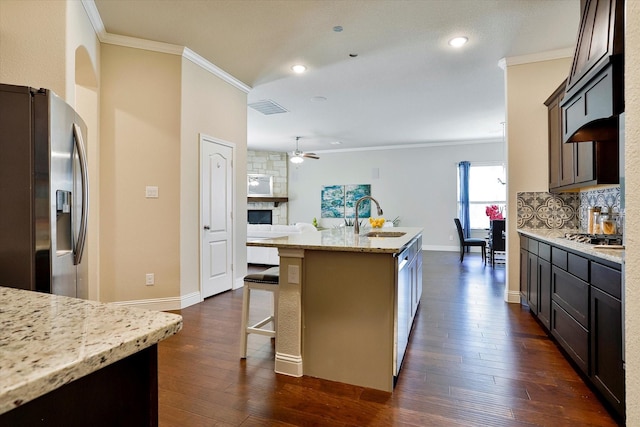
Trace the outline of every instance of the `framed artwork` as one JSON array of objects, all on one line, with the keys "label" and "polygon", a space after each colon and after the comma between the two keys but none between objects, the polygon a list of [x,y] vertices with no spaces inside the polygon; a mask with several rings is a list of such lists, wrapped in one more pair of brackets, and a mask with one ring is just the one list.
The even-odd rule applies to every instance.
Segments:
[{"label": "framed artwork", "polygon": [[[370,184],[354,184],[350,185],[333,185],[323,186],[321,192],[321,218],[355,218],[355,205],[358,199],[371,194],[371,188]],[[361,203],[359,215],[360,218],[366,218],[370,217],[370,201],[366,200]]]},{"label": "framed artwork", "polygon": [[338,185],[332,185],[328,186],[323,186],[321,193],[321,218],[340,218],[344,217],[344,186]]}]

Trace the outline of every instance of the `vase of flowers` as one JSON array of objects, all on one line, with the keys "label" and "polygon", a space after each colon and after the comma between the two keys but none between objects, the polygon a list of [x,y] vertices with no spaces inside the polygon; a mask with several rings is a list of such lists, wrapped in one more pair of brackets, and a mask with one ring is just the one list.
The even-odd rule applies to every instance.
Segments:
[{"label": "vase of flowers", "polygon": [[487,216],[488,216],[490,220],[499,220],[504,219],[503,214],[503,208],[497,205],[488,205],[490,206],[486,206],[485,212]]}]

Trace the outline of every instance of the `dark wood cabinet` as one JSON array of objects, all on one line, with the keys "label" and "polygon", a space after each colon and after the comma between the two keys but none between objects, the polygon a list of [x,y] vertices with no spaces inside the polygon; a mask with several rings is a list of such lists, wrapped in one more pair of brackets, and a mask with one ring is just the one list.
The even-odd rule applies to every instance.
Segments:
[{"label": "dark wood cabinet", "polygon": [[577,43],[564,97],[561,103],[562,115],[562,140],[575,142],[599,140],[617,140],[617,116],[624,111],[624,0],[582,0],[582,14]]},{"label": "dark wood cabinet", "polygon": [[528,290],[529,286],[529,254],[527,250],[521,244],[520,255],[520,286],[521,302],[522,302],[528,305],[527,301],[529,292]]},{"label": "dark wood cabinet", "polygon": [[551,326],[551,263],[539,256],[538,263],[538,283],[539,291],[538,318],[548,330]]},{"label": "dark wood cabinet", "polygon": [[620,266],[602,259],[569,250],[520,234],[520,289],[523,303],[528,304],[531,312],[540,322],[563,350],[566,355],[583,374],[583,378],[594,386],[620,420],[624,420],[625,408],[625,382],[623,361],[622,316],[622,283]]},{"label": "dark wood cabinet", "polygon": [[574,144],[563,144],[562,139],[562,114],[560,106],[560,102],[564,94],[566,86],[566,79],[553,93],[545,102],[548,109],[548,138],[549,160],[549,189],[555,189],[574,184],[575,180],[574,165]]},{"label": "dark wood cabinet", "polygon": [[548,138],[549,160],[549,191],[558,191],[600,184],[617,184],[619,180],[619,169],[618,146],[617,141],[590,141],[578,143],[563,143],[563,129],[562,110],[560,106],[566,84],[565,80],[544,103],[548,109]]},{"label": "dark wood cabinet", "polygon": [[539,285],[538,280],[538,258],[537,254],[533,253],[528,253],[528,292],[527,299],[529,307],[532,313],[538,314],[538,302],[539,294],[538,289]]},{"label": "dark wood cabinet", "polygon": [[616,411],[619,415],[625,413],[625,404],[624,400],[625,382],[623,359],[622,330],[621,271],[593,262],[591,266],[590,334],[591,367],[590,376],[595,386]]}]

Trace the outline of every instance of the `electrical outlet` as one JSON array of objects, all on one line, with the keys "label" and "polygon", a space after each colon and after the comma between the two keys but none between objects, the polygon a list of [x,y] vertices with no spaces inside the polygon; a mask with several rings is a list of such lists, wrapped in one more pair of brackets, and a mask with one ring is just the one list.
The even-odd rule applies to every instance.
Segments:
[{"label": "electrical outlet", "polygon": [[453,237],[451,234],[449,237],[449,241],[453,241]]},{"label": "electrical outlet", "polygon": [[148,286],[154,285],[155,282],[154,273],[147,273],[146,276],[145,280],[145,284]]}]

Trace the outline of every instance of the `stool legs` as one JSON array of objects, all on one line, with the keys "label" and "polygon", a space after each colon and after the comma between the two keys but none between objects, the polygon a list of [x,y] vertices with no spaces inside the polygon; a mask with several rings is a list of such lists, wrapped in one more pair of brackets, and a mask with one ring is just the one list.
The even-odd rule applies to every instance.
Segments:
[{"label": "stool legs", "polygon": [[243,289],[243,298],[241,328],[241,343],[240,358],[246,358],[247,348],[247,337],[248,339],[247,326],[249,313],[250,303],[250,288],[245,285]]},{"label": "stool legs", "polygon": [[[277,285],[271,284],[269,285],[245,282],[243,293],[243,303],[241,325],[241,335],[240,358],[246,358],[247,350],[247,345],[248,335],[252,333],[273,337],[276,336],[278,306],[278,292]],[[268,291],[273,295],[273,310],[271,315],[252,325],[249,325],[249,320],[251,296],[251,292],[256,289]],[[269,323],[273,323],[273,330],[262,328]]]}]

